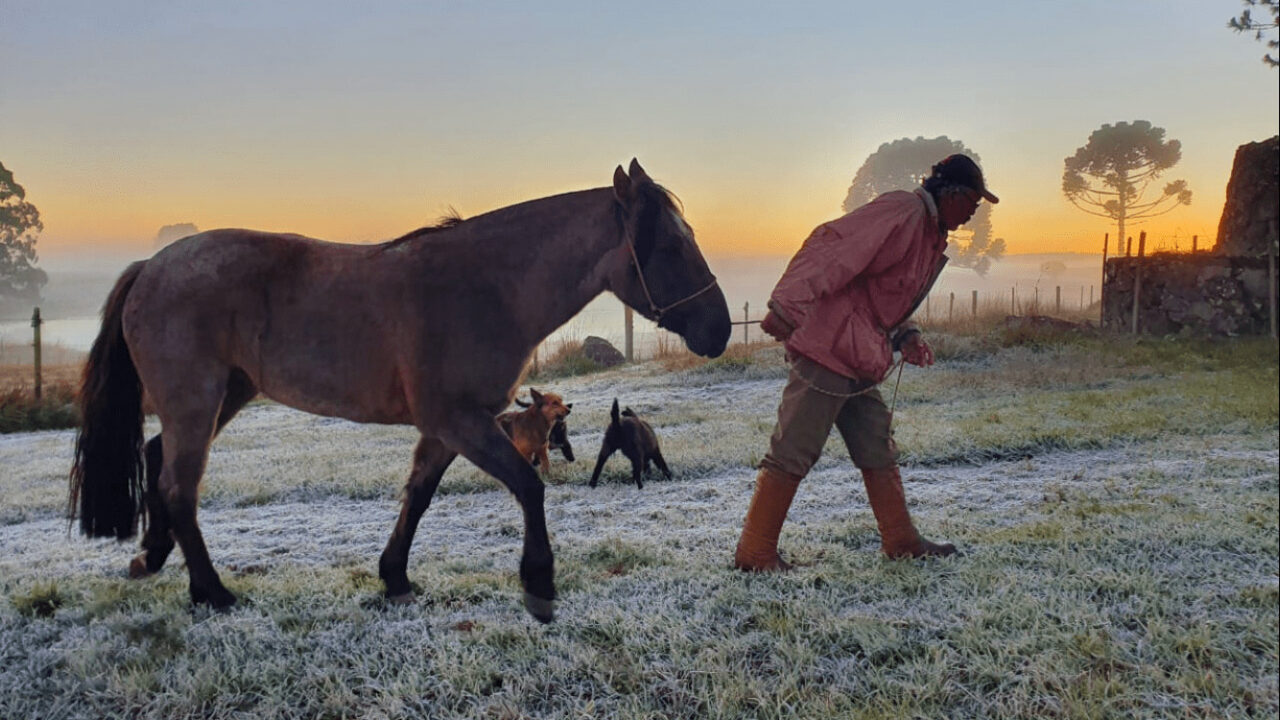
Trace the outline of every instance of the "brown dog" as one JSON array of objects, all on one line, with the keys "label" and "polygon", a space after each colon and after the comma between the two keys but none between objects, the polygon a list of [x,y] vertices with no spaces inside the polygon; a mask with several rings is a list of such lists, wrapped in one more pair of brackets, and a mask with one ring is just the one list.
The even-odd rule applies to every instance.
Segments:
[{"label": "brown dog", "polygon": [[[576,460],[571,443],[568,436],[566,423],[563,418],[556,421],[550,431],[548,438],[548,451],[554,451],[559,450],[567,462],[575,462]],[[521,408],[529,408],[533,403],[516,398],[514,403]],[[565,407],[571,410],[574,405],[570,403],[565,403]]]},{"label": "brown dog", "polygon": [[544,473],[549,471],[548,440],[552,427],[570,413],[570,409],[557,393],[541,393],[531,388],[532,405],[523,411],[502,413],[496,418],[502,428],[506,432],[521,455],[532,463],[536,460]]}]

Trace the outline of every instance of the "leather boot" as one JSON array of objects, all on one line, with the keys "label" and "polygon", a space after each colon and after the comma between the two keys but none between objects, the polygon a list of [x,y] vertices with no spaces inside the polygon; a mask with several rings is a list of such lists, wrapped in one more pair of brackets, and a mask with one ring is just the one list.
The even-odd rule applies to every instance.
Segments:
[{"label": "leather boot", "polygon": [[778,538],[801,477],[769,469],[762,468],[757,477],[755,490],[750,504],[735,554],[735,566],[740,570],[754,572],[788,571],[793,567],[781,559],[777,551]]},{"label": "leather boot", "polygon": [[936,544],[922,538],[912,523],[907,507],[899,470],[896,465],[888,468],[875,470],[862,469],[862,472],[870,504],[877,521],[882,541],[882,553],[891,558],[916,558],[933,556],[940,557],[957,553],[953,544]]}]

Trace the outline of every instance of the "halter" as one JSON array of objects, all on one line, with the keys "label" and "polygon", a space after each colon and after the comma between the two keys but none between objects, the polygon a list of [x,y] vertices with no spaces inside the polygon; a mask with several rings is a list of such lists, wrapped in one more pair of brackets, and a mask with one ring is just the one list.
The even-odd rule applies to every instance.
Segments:
[{"label": "halter", "polygon": [[663,314],[668,311],[703,294],[717,286],[718,282],[713,273],[711,282],[707,285],[687,296],[663,307],[659,307],[655,302],[647,286],[644,274],[643,268],[638,259],[633,240],[628,232],[626,243],[636,268],[642,290],[649,305],[649,309],[655,322],[660,322]]}]

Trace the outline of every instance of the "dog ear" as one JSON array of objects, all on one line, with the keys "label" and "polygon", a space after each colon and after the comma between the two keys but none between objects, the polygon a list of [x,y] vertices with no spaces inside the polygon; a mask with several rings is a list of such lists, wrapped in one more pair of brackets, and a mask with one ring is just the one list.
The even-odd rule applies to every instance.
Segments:
[{"label": "dog ear", "polygon": [[531,388],[530,391],[530,395],[534,405],[541,405],[543,401],[543,396],[540,392],[535,389]]},{"label": "dog ear", "polygon": [[611,419],[613,424],[616,425],[620,423],[619,414],[619,406],[617,398],[615,398],[612,405],[611,412]]}]

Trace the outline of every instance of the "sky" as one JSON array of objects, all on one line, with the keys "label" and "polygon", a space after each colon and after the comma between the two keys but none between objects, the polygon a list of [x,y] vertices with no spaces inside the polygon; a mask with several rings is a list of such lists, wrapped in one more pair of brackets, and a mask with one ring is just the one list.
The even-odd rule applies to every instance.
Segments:
[{"label": "sky", "polygon": [[1280,132],[1280,75],[1260,62],[1266,46],[1225,27],[1242,5],[1234,0],[1026,2],[579,2],[60,2],[56,0],[0,0],[0,157],[40,210],[45,227],[37,246],[46,265],[100,255],[148,256],[160,226],[177,223],[295,232],[335,241],[374,242],[396,237],[455,209],[465,217],[533,198],[609,184],[614,167],[637,157],[651,176],[678,194],[708,256],[791,254],[815,226],[837,216],[855,171],[882,143],[905,137],[945,135],[977,152],[1000,203],[992,215],[994,235],[1006,239],[1010,253],[1097,252],[1112,223],[1077,211],[1061,194],[1063,163],[1101,124],[1147,119],[1182,143],[1182,161],[1160,180],[1187,179],[1194,202],[1138,228],[1171,242],[1214,238],[1236,147]]}]

